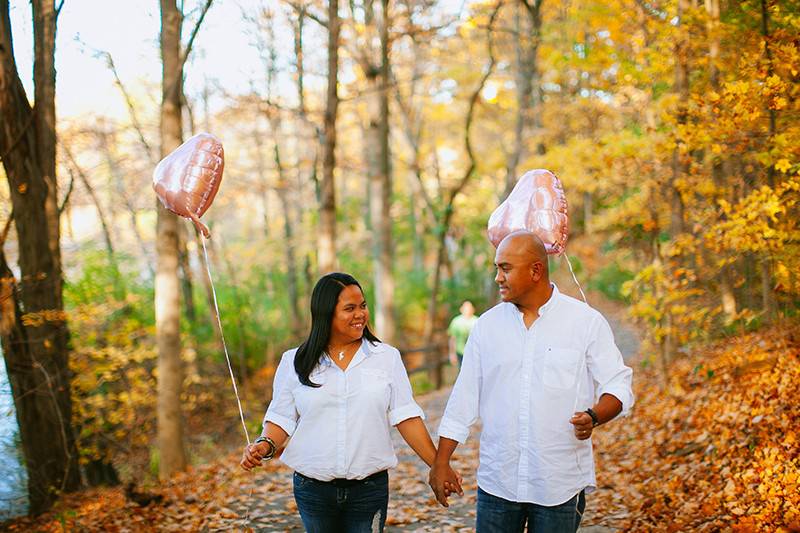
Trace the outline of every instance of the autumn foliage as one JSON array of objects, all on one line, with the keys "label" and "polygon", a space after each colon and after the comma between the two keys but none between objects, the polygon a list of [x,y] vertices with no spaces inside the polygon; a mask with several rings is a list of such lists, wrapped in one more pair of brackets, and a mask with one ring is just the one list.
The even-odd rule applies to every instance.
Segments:
[{"label": "autumn foliage", "polygon": [[662,392],[658,375],[649,368],[636,373],[637,402],[633,416],[612,423],[596,437],[599,488],[589,520],[631,531],[800,531],[800,414],[794,407],[800,381],[800,329],[780,328],[729,339],[707,346],[698,346],[671,366],[669,391]]}]

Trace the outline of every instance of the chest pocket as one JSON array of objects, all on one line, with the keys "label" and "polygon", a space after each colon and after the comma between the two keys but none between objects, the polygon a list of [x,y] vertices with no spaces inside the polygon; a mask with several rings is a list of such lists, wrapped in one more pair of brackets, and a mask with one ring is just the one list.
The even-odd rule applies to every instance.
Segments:
[{"label": "chest pocket", "polygon": [[543,376],[543,381],[545,385],[553,388],[564,389],[569,389],[575,385],[578,369],[578,365],[582,362],[581,352],[577,350],[567,349],[558,349],[548,349],[545,353],[545,360]]}]

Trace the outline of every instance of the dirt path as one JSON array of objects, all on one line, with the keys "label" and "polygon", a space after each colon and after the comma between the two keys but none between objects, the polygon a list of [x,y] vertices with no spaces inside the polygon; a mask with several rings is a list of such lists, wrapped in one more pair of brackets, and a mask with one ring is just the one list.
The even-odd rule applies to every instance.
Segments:
[{"label": "dirt path", "polygon": [[[397,432],[393,432],[395,445],[399,459],[399,466],[390,473],[390,500],[387,527],[387,531],[410,532],[465,532],[474,530],[476,489],[475,474],[477,466],[477,426],[467,443],[458,449],[453,465],[464,477],[465,496],[461,498],[451,498],[451,506],[446,510],[436,504],[427,483],[427,468],[403,441]],[[277,461],[267,468],[258,470],[243,484],[240,495],[229,501],[228,508],[218,510],[218,518],[207,531],[219,531],[231,528],[251,527],[256,531],[303,531],[291,493],[292,472]],[[634,360],[638,352],[639,340],[636,330],[622,319],[622,308],[595,295],[589,295],[589,301],[609,319],[618,344],[626,360]],[[451,389],[446,388],[417,398],[427,416],[426,424],[434,436]],[[614,530],[604,526],[599,510],[595,509],[591,495],[587,502],[583,532],[603,533]],[[602,480],[603,472],[598,471],[600,490],[604,490]],[[247,521],[239,518],[248,515]]]}]

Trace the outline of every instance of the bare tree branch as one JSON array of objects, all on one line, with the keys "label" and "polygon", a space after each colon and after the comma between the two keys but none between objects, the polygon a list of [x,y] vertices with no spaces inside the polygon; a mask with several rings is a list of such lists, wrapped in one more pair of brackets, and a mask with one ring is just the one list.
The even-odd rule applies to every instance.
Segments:
[{"label": "bare tree branch", "polygon": [[68,186],[67,191],[61,204],[58,209],[58,213],[59,217],[63,212],[68,204],[71,194],[74,188],[74,175],[70,174],[70,181]]},{"label": "bare tree branch", "polygon": [[534,0],[531,2],[528,0],[519,0],[522,4],[528,11],[531,17],[539,18],[541,11],[540,12],[541,5],[543,0]]},{"label": "bare tree branch", "polygon": [[[492,32],[493,24],[503,4],[501,0],[495,8],[490,18],[487,31],[487,46],[489,57],[489,64],[486,69],[477,88],[474,90],[471,96],[465,123],[465,133],[464,137],[465,149],[470,160],[470,164],[456,187],[451,190],[448,208],[451,206],[455,198],[463,189],[474,172],[476,167],[476,163],[470,136],[472,124],[475,108],[481,93],[488,79],[493,72],[496,63],[496,59],[494,53],[494,44]],[[540,3],[542,0],[535,0]]]},{"label": "bare tree branch", "polygon": [[188,41],[183,55],[179,64],[181,70],[183,68],[192,50],[195,39],[198,33],[206,15],[210,8],[214,0],[206,0],[206,4],[203,6],[202,10]]},{"label": "bare tree branch", "polygon": [[114,256],[113,239],[110,232],[110,227],[107,222],[107,218],[104,210],[86,174],[83,170],[77,163],[69,147],[65,144],[63,147],[68,159],[70,163],[68,170],[73,181],[74,181],[73,169],[77,174],[94,203],[99,217],[105,238],[107,251],[112,261]]},{"label": "bare tree branch", "polygon": [[328,21],[322,18],[320,15],[316,14],[309,10],[307,6],[299,4],[293,1],[289,0],[285,2],[288,5],[299,14],[303,16],[307,17],[317,23],[324,28],[328,28]]},{"label": "bare tree branch", "polygon": [[148,157],[151,162],[155,162],[153,152],[149,144],[146,140],[142,126],[137,116],[133,100],[120,78],[111,54],[108,52],[98,52],[105,57],[108,67],[114,76],[115,81],[123,96],[129,111],[131,122]]}]

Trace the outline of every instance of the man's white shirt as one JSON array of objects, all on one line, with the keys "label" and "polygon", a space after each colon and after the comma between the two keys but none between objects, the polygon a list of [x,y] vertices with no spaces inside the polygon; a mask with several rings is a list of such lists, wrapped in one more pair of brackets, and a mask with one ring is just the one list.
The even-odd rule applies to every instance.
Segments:
[{"label": "man's white shirt", "polygon": [[569,420],[575,412],[591,407],[602,394],[608,393],[620,400],[626,415],[634,401],[631,385],[633,371],[625,365],[608,323],[600,313],[581,301],[562,294],[554,284],[551,298],[539,309],[539,316],[529,329],[525,327],[522,314],[513,303],[501,303],[481,315],[471,333],[465,349],[463,363],[440,424],[439,435],[464,443],[469,435],[470,427],[480,418],[483,425],[480,440],[480,459],[477,477],[478,484],[484,491],[507,500],[550,506],[563,503],[584,489],[593,490],[596,486],[591,440],[578,441]]},{"label": "man's white shirt", "polygon": [[395,347],[381,343],[373,344],[364,340],[346,370],[342,370],[326,355],[310,376],[311,382],[322,386],[317,388],[301,384],[294,367],[295,348],[285,352],[276,371],[273,387],[273,398],[264,417],[264,423],[271,422],[279,426],[292,437],[280,458],[282,462],[303,475],[323,481],[328,481],[335,478],[362,479],[377,472],[396,466],[397,462],[390,434],[390,427],[412,417],[424,417],[423,411],[414,400],[409,380],[399,352]]}]

